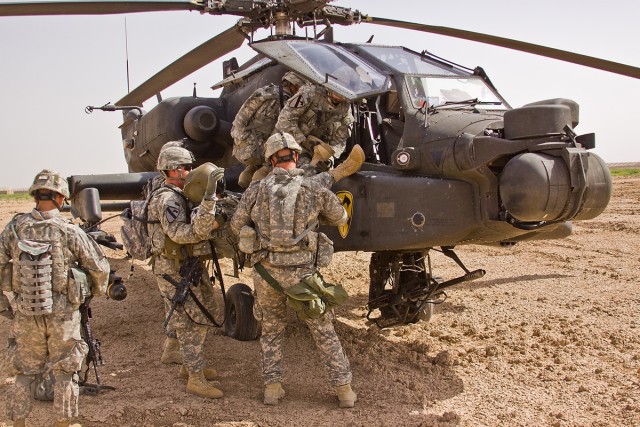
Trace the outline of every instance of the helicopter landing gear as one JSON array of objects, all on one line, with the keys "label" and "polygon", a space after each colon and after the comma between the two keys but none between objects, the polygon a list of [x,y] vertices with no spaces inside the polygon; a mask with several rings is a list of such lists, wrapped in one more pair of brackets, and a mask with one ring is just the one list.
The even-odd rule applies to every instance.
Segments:
[{"label": "helicopter landing gear", "polygon": [[[453,285],[483,277],[485,270],[469,271],[462,263],[451,247],[444,247],[440,250],[444,255],[452,259],[465,271],[464,275],[447,281],[441,282],[432,275],[429,255],[429,251],[423,252],[377,252],[372,254],[370,265],[370,284],[367,319],[375,323],[379,328],[383,328],[397,325],[414,323],[420,320],[429,321],[433,315],[435,305],[444,302],[447,296],[443,289]],[[376,310],[380,313],[375,318],[372,313]],[[428,269],[425,263],[425,258],[428,262]]]}]

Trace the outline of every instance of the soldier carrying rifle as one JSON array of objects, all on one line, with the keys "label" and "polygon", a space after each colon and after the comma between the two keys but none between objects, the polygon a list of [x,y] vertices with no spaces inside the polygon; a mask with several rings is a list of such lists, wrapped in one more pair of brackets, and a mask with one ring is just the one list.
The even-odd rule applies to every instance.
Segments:
[{"label": "soldier carrying rifle", "polygon": [[7,403],[7,415],[15,427],[24,426],[32,406],[32,384],[37,375],[51,369],[55,378],[54,395],[55,427],[69,426],[71,419],[78,416],[78,374],[88,349],[81,336],[79,308],[86,298],[105,295],[110,269],[108,261],[100,248],[84,231],[61,216],[60,209],[65,199],[69,197],[68,182],[57,172],[45,169],[36,175],[29,192],[35,199],[36,207],[29,213],[16,215],[0,235],[0,253],[1,289],[15,297],[15,313],[5,295],[0,292],[0,315],[12,319],[9,353],[17,377]]}]

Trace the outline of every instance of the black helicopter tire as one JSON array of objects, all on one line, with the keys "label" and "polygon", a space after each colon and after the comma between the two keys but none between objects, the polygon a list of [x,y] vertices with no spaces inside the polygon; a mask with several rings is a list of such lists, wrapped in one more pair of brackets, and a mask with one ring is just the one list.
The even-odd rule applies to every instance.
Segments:
[{"label": "black helicopter tire", "polygon": [[254,299],[251,288],[245,284],[241,283],[236,283],[229,288],[226,293],[225,316],[224,330],[226,335],[241,341],[248,341],[255,340],[259,335],[259,325],[253,314],[253,309]]}]

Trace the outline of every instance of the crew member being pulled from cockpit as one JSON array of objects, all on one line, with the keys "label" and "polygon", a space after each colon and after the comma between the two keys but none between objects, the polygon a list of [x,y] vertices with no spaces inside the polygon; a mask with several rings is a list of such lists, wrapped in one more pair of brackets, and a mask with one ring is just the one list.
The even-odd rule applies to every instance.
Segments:
[{"label": "crew member being pulled from cockpit", "polygon": [[[292,71],[284,73],[281,86],[270,84],[258,89],[243,103],[234,120],[231,131],[231,135],[234,140],[233,153],[234,157],[244,164],[245,168],[239,177],[238,184],[244,188],[248,187],[254,174],[264,164],[264,143],[272,133],[279,114],[284,105],[297,90],[307,82]],[[270,168],[269,164],[269,169],[265,170],[260,177],[266,176]]]},{"label": "crew member being pulled from cockpit", "polygon": [[275,131],[291,134],[303,149],[297,166],[305,170],[307,174],[328,169],[333,166],[333,161],[343,153],[354,122],[350,104],[346,99],[329,89],[311,84],[306,84],[288,101],[280,113],[278,120],[275,126]]}]

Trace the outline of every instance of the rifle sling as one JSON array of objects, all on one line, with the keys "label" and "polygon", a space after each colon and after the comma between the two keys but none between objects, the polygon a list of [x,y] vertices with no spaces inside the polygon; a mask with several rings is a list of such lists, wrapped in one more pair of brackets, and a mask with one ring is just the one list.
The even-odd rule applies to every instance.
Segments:
[{"label": "rifle sling", "polygon": [[256,263],[253,267],[259,274],[262,278],[264,280],[275,290],[279,292],[284,294],[284,288],[280,285],[278,281],[272,277],[260,263]]},{"label": "rifle sling", "polygon": [[212,322],[215,327],[221,327],[222,325],[217,323],[213,316],[211,314],[207,309],[198,299],[191,289],[190,287],[188,291],[189,293],[196,305],[198,307],[208,320]]}]

